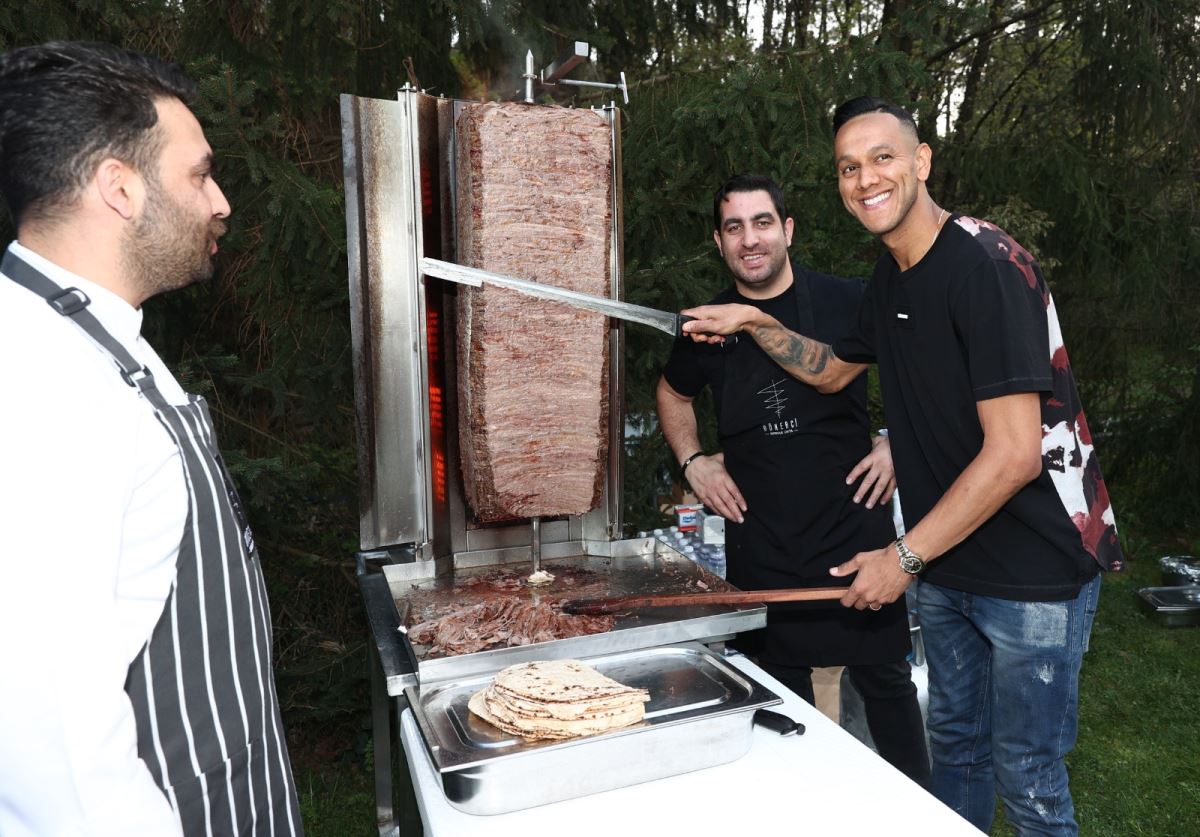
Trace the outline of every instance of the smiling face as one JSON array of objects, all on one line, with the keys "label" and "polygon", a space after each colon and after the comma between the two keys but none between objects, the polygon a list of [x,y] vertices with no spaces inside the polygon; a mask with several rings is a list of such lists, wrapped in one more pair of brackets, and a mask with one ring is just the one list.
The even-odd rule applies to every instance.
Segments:
[{"label": "smiling face", "polygon": [[851,119],[837,133],[834,147],[841,196],[847,209],[871,232],[887,241],[892,234],[902,231],[914,205],[923,192],[930,171],[931,151],[928,145],[920,142],[912,129],[890,114],[870,113]]},{"label": "smiling face", "polygon": [[792,243],[793,219],[781,220],[768,191],[758,190],[749,192],[732,192],[721,202],[721,227],[714,232],[714,238],[725,261],[735,278],[739,291],[749,298],[770,298],[785,289],[790,283],[792,276],[786,248]]},{"label": "smiling face", "polygon": [[162,144],[156,171],[143,174],[146,195],[141,214],[125,235],[123,258],[131,280],[137,284],[144,298],[209,279],[213,272],[213,257],[217,251],[217,240],[227,230],[224,220],[230,213],[229,204],[212,177],[212,153],[199,124],[187,107],[174,98],[157,101]]}]

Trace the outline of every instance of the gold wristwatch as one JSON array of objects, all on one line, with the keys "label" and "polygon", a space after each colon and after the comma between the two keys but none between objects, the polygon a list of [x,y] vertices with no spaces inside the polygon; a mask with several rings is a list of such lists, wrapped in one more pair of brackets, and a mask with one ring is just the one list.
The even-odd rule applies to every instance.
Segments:
[{"label": "gold wristwatch", "polygon": [[902,536],[895,541],[895,545],[899,558],[899,564],[902,570],[911,575],[916,575],[922,572],[926,567],[925,561],[910,549],[905,542]]}]

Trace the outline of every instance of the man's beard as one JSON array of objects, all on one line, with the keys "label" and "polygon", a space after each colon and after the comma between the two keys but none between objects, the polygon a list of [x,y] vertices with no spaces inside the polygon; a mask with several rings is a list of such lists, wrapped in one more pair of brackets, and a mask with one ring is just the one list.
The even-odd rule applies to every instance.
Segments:
[{"label": "man's beard", "polygon": [[782,253],[766,251],[768,259],[768,268],[759,278],[753,278],[745,273],[742,269],[739,260],[735,259],[733,264],[727,258],[726,263],[730,270],[738,287],[753,291],[771,285],[777,279],[787,263],[787,254],[785,249]]},{"label": "man's beard", "polygon": [[211,249],[212,243],[225,232],[226,224],[215,218],[197,220],[167,194],[157,182],[148,178],[146,202],[143,215],[126,234],[122,251],[123,265],[130,283],[138,289],[143,299],[210,279],[214,270]]}]

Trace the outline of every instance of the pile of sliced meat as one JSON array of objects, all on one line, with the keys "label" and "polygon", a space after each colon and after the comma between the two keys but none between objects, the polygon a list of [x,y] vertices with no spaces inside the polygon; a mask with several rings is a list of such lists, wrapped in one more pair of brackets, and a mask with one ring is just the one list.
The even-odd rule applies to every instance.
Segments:
[{"label": "pile of sliced meat", "polygon": [[473,653],[487,648],[517,646],[606,632],[612,629],[615,618],[611,616],[575,616],[558,612],[556,604],[514,598],[480,602],[453,609],[450,613],[408,628],[408,637],[412,642],[429,647],[424,656],[428,658]]}]

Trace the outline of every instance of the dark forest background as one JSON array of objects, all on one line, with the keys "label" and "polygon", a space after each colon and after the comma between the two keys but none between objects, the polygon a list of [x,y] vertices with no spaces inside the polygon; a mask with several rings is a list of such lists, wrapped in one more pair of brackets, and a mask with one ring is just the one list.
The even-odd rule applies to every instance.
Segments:
[{"label": "dark forest background", "polygon": [[[998,222],[1039,256],[1050,282],[1127,548],[1129,539],[1198,538],[1200,519],[1200,0],[992,0],[929,2],[910,0],[248,0],[31,1],[0,6],[0,49],[52,39],[100,39],[179,61],[201,85],[198,114],[218,157],[217,178],[235,209],[215,282],[150,301],[146,334],[188,388],[208,396],[228,459],[251,512],[272,589],[280,689],[297,759],[305,764],[359,763],[367,748],[366,639],[354,577],[358,514],[338,94],[391,98],[406,81],[439,95],[473,99],[513,97],[526,48],[542,67],[574,39],[590,42],[597,57],[572,76],[612,82],[624,70],[632,91],[623,119],[626,298],[672,310],[705,300],[726,281],[710,241],[712,188],[733,172],[769,173],[783,184],[797,225],[793,257],[824,271],[867,276],[880,247],[840,205],[832,170],[829,113],[843,99],[869,91],[911,105],[936,156],[930,189],[941,205]],[[627,421],[641,432],[627,444],[626,521],[634,529],[655,522],[654,498],[676,468],[652,421],[653,385],[670,342],[649,329],[627,329]],[[584,91],[568,101],[585,107],[609,101]]]}]

